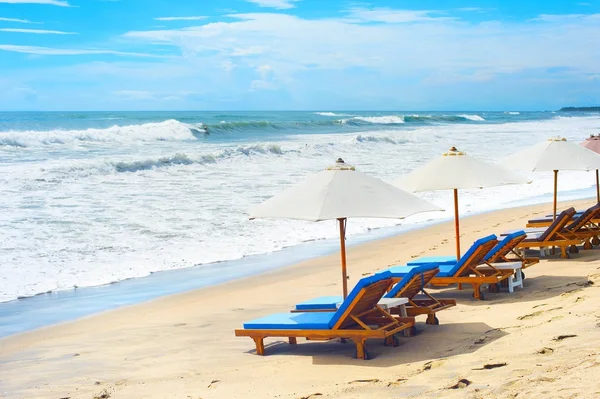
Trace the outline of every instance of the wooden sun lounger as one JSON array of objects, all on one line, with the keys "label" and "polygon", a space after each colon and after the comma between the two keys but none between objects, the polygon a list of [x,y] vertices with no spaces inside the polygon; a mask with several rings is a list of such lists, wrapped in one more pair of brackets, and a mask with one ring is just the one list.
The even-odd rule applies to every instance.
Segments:
[{"label": "wooden sun lounger", "polygon": [[[455,265],[446,265],[440,266],[441,272],[431,279],[431,284],[438,286],[447,286],[457,284],[461,290],[464,283],[473,286],[473,298],[480,300],[484,299],[481,289],[482,284],[488,284],[492,287],[496,287],[501,281],[510,277],[512,273],[506,270],[500,270],[484,260],[487,253],[499,243],[494,234],[477,240]],[[487,264],[491,270],[485,272],[477,269],[479,264]]]},{"label": "wooden sun lounger", "polygon": [[534,248],[557,247],[561,248],[561,258],[570,258],[567,249],[571,246],[575,246],[584,242],[585,240],[569,233],[564,230],[566,225],[575,213],[576,212],[574,208],[569,208],[561,213],[550,226],[548,226],[544,232],[540,234],[534,233],[535,237],[529,237],[520,242],[517,246],[517,248]]},{"label": "wooden sun lounger", "polygon": [[[553,223],[554,219],[552,215],[548,215],[540,218],[532,219],[528,220],[526,227],[529,228],[544,228],[549,226]],[[574,221],[583,216],[591,211],[596,207],[600,205],[599,203],[583,211],[576,211],[572,217]],[[595,225],[600,224],[600,214],[597,214],[589,221]]]},{"label": "wooden sun lounger", "polygon": [[521,269],[525,269],[540,262],[538,257],[524,257],[515,250],[517,247],[527,236],[526,231],[520,230],[506,235],[503,240],[498,243],[486,256],[484,259],[487,263],[495,264],[493,263],[514,262],[521,262]]},{"label": "wooden sun lounger", "polygon": [[[435,314],[440,311],[456,305],[456,300],[452,299],[437,299],[428,293],[425,288],[439,271],[439,267],[432,267],[432,265],[424,265],[420,270],[418,266],[409,268],[413,269],[407,273],[392,289],[384,297],[393,298],[403,297],[407,298],[409,302],[406,306],[407,315],[414,317],[427,314],[426,324],[433,325],[439,325],[439,320]],[[401,266],[388,269],[392,274],[399,272],[401,269],[410,267]],[[393,308],[389,311],[393,314],[400,314],[400,309]],[[421,292],[424,297],[416,298]],[[404,284],[405,279],[407,280]]]},{"label": "wooden sun lounger", "polygon": [[235,330],[235,336],[246,336],[252,338],[255,342],[257,355],[265,355],[264,339],[268,337],[287,337],[290,344],[297,344],[297,337],[303,337],[309,340],[329,340],[339,338],[352,340],[356,346],[356,357],[360,359],[368,359],[368,354],[366,350],[366,340],[373,338],[383,338],[386,344],[396,346],[397,341],[394,335],[400,331],[414,327],[414,317],[394,317],[376,304],[389,289],[393,283],[390,273],[383,272],[360,280],[337,311],[329,312],[281,313],[244,323],[244,328]]},{"label": "wooden sun lounger", "polygon": [[[426,264],[428,265],[410,266],[396,266],[385,270],[384,272],[390,272],[395,285],[383,298],[405,298],[409,301],[404,307],[407,316],[414,317],[421,315],[427,315],[426,324],[437,325],[440,323],[435,314],[440,311],[456,305],[455,299],[436,299],[423,289],[440,270],[436,265]],[[342,301],[340,296],[327,296],[309,300],[298,304],[291,312],[316,312],[331,311],[336,309],[336,304]],[[402,315],[402,307],[394,307],[390,309],[390,314]],[[420,293],[424,294],[419,298],[415,298]]]}]

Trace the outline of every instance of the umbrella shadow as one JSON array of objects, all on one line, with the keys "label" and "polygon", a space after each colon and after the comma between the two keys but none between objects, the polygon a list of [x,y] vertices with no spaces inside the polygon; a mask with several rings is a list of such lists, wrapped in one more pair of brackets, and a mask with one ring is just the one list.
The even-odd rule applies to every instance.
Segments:
[{"label": "umbrella shadow", "polygon": [[[297,345],[289,345],[287,341],[279,340],[264,346],[267,356],[312,356],[314,365],[344,365],[366,367],[387,367],[418,362],[439,360],[456,355],[471,353],[496,340],[508,334],[500,329],[495,329],[484,323],[451,323],[434,326],[417,323],[417,336],[405,337],[400,333],[396,335],[399,343],[398,347],[385,346],[382,339],[367,340],[367,349],[370,360],[364,361],[355,358],[355,344],[349,340],[345,343],[335,340],[323,342],[305,341],[299,340]],[[247,353],[256,353],[253,349]]]}]

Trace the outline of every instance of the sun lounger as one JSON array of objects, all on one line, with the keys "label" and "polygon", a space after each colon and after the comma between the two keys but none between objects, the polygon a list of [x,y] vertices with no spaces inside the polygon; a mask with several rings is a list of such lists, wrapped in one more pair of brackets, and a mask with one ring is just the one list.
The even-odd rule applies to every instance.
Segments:
[{"label": "sun lounger", "polygon": [[[494,247],[484,256],[484,262],[495,264],[496,263],[521,261],[523,269],[539,262],[539,258],[525,258],[515,251],[516,246],[527,236],[524,230],[516,230],[507,235]],[[454,265],[458,262],[455,256],[430,256],[414,259],[408,262],[406,266],[429,264],[433,264],[441,266],[446,265]]]},{"label": "sun lounger", "polygon": [[[495,235],[492,235],[476,240],[469,250],[453,265],[444,265],[440,266],[440,271],[431,281],[431,285],[442,286],[447,286],[457,284],[460,290],[464,283],[473,286],[473,298],[483,300],[484,297],[481,291],[481,286],[485,284],[495,287],[503,280],[510,277],[509,271],[503,270],[499,270],[492,265],[485,262],[484,257],[499,243]],[[477,269],[477,266],[485,263],[490,267],[492,271],[482,271]]]},{"label": "sun lounger", "polygon": [[[584,249],[592,249],[592,240],[600,235],[600,227],[594,220],[600,220],[600,203],[594,206],[589,208],[578,216],[575,216],[560,232],[565,238],[569,238],[575,240],[582,240],[584,244]],[[525,230],[529,234],[544,232],[544,228],[533,228]],[[575,247],[574,252],[578,252]]]},{"label": "sun lounger", "polygon": [[[477,270],[486,275],[496,275],[498,270],[507,275],[512,269],[515,275],[502,281],[508,286],[509,292],[513,292],[514,287],[523,286],[524,272],[521,270],[540,262],[539,258],[525,257],[515,251],[516,246],[527,237],[526,233],[522,230],[518,230],[505,236],[502,241],[498,242],[485,256],[483,260],[484,264],[477,266]],[[455,256],[433,256],[419,258],[408,262],[408,266],[436,263],[440,265],[455,265],[457,262]]]},{"label": "sun lounger", "polygon": [[[498,243],[497,237],[494,234],[475,241],[471,248],[458,260],[453,263],[439,265],[440,272],[432,278],[430,284],[438,286],[447,286],[457,284],[460,290],[463,284],[472,285],[474,291],[473,296],[477,299],[484,299],[480,287],[485,284],[495,287],[504,280],[510,277],[511,273],[507,270],[500,270],[496,268],[491,264],[485,262],[484,258]],[[477,265],[486,264],[491,270],[482,271],[477,269]],[[408,268],[416,266],[405,266]]]},{"label": "sun lounger", "polygon": [[[426,314],[427,316],[426,324],[438,325],[439,321],[435,314],[440,311],[456,305],[455,299],[436,299],[423,289],[439,271],[438,265],[420,265],[415,267],[398,266],[387,269],[385,272],[389,272],[394,280],[395,284],[391,290],[383,298],[408,298],[408,303],[405,307],[407,315],[411,317]],[[342,298],[338,296],[327,296],[309,300],[298,304],[292,312],[327,311],[333,311]],[[389,313],[396,314],[401,314],[401,308],[392,308]]]},{"label": "sun lounger", "polygon": [[[553,215],[550,214],[540,218],[532,219],[528,220],[526,227],[529,228],[541,228],[549,226],[554,220]],[[592,212],[600,203],[599,203],[585,210],[580,211],[576,211],[572,217],[574,221],[587,213]],[[592,219],[592,223],[596,224],[600,223],[600,214],[596,214]]]},{"label": "sun lounger", "polygon": [[264,338],[271,337],[287,337],[290,344],[296,344],[297,337],[303,337],[310,340],[329,340],[339,338],[352,340],[356,346],[356,356],[360,359],[367,359],[366,344],[366,339],[377,338],[384,339],[386,344],[396,346],[397,342],[394,334],[404,330],[414,327],[414,318],[406,317],[394,317],[376,304],[391,287],[393,283],[391,273],[383,272],[361,279],[347,297],[336,312],[317,312],[285,313],[275,314],[244,323],[243,328],[235,330],[235,336],[247,336],[255,340],[257,355],[265,355]]},{"label": "sun lounger", "polygon": [[567,249],[571,246],[575,246],[583,243],[586,239],[576,236],[575,236],[565,230],[566,225],[568,224],[575,212],[575,208],[569,208],[561,213],[554,221],[551,225],[546,228],[543,232],[531,232],[527,234],[527,238],[520,242],[517,246],[517,248],[539,248],[541,249],[551,247],[559,247],[561,250],[561,258],[570,258]]}]

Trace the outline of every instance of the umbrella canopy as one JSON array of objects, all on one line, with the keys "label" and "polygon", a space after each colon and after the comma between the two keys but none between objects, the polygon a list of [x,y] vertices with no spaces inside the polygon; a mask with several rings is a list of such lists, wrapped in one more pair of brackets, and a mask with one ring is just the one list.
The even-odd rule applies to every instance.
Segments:
[{"label": "umbrella canopy", "polygon": [[515,172],[501,166],[474,158],[452,147],[448,152],[406,175],[399,178],[395,184],[408,191],[413,192],[454,189],[455,221],[457,258],[460,259],[460,245],[458,205],[458,189],[480,188],[513,184],[521,184],[528,183],[527,179]]},{"label": "umbrella canopy", "polygon": [[501,163],[514,169],[534,171],[554,171],[554,217],[556,217],[557,201],[557,192],[558,170],[585,171],[600,169],[600,155],[599,155],[588,149],[560,137],[553,137],[547,140],[526,148],[516,153],[501,160]]},{"label": "umbrella canopy", "polygon": [[379,179],[370,176],[358,171],[354,167],[344,163],[343,159],[338,159],[336,164],[310,177],[305,181],[289,188],[281,193],[250,209],[250,218],[284,218],[314,221],[337,219],[340,223],[340,235],[343,287],[344,299],[347,295],[347,287],[345,245],[345,237],[346,221],[348,217],[377,218],[402,218],[421,212],[442,210],[442,209]]},{"label": "umbrella canopy", "polygon": [[[600,155],[600,135],[592,135],[584,141],[580,145]],[[599,172],[596,168],[596,176],[597,196],[597,200],[600,204],[600,183]]]}]

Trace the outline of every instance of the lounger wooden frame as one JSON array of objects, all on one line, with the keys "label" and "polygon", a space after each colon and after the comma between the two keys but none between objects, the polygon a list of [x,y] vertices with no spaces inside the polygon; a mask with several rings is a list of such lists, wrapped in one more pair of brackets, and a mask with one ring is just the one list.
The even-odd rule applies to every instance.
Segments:
[{"label": "lounger wooden frame", "polygon": [[[512,238],[506,243],[503,245],[511,250],[506,253],[506,251],[499,251],[486,261],[491,264],[493,263],[512,262],[521,262],[522,266],[520,268],[525,269],[538,263],[539,263],[539,258],[535,257],[525,257],[514,250],[526,237],[526,233]],[[508,253],[512,254],[515,258],[508,258]]]},{"label": "lounger wooden frame", "polygon": [[[435,314],[440,311],[456,305],[456,300],[452,299],[437,299],[425,291],[425,287],[435,276],[440,271],[437,268],[416,274],[404,287],[393,296],[398,298],[402,297],[408,299],[408,303],[405,307],[408,316],[413,317],[425,314],[427,315],[426,324],[433,325],[438,325],[439,321]],[[395,314],[400,314],[401,310],[399,307],[390,309],[390,313]],[[419,293],[422,293],[428,298],[414,299]],[[398,283],[402,278],[393,278]]]},{"label": "lounger wooden frame", "polygon": [[377,303],[394,282],[389,278],[374,283],[360,290],[346,310],[331,329],[319,329],[315,330],[299,329],[235,329],[235,336],[248,336],[255,341],[257,355],[265,355],[264,339],[268,337],[287,337],[290,344],[297,344],[297,338],[303,337],[309,340],[350,339],[356,344],[356,356],[360,359],[368,359],[366,348],[366,339],[379,338],[385,339],[385,343],[392,346],[398,346],[394,334],[413,327],[415,323],[414,317],[395,317],[378,306]]},{"label": "lounger wooden frame", "polygon": [[[464,283],[473,286],[473,295],[475,299],[483,300],[484,298],[480,288],[484,284],[496,285],[506,278],[510,277],[509,271],[503,270],[499,270],[483,260],[485,256],[499,241],[495,239],[492,239],[479,246],[455,273],[453,276],[443,277],[434,276],[430,283],[437,286],[447,286],[457,284],[460,290]],[[492,269],[484,273],[475,266],[486,263]]]},{"label": "lounger wooden frame", "polygon": [[[550,226],[555,220],[550,216],[550,217],[541,218],[537,219],[532,219],[527,222],[526,227],[529,228],[541,228]],[[589,223],[596,225],[600,225],[600,213],[596,213],[589,219]],[[599,203],[587,209],[580,216],[584,216],[587,212],[592,210],[593,208],[600,207],[600,203]],[[569,220],[572,221],[574,220]]]},{"label": "lounger wooden frame", "polygon": [[[439,324],[436,313],[440,311],[456,305],[456,300],[452,299],[436,299],[423,289],[440,270],[437,268],[425,272],[414,275],[408,283],[393,296],[397,298],[403,297],[408,299],[408,304],[404,305],[407,316],[414,317],[425,314],[427,315],[426,324],[435,325]],[[330,312],[336,310],[329,308],[322,308],[320,309],[292,309],[291,313],[310,312]],[[400,306],[389,309],[391,314],[398,315],[402,314]],[[394,285],[401,281],[403,277],[392,277]],[[416,299],[413,298],[421,292],[428,298]]]},{"label": "lounger wooden frame", "polygon": [[520,242],[517,246],[517,248],[532,248],[555,247],[559,247],[561,251],[561,258],[569,258],[568,248],[583,243],[584,239],[575,236],[569,232],[565,231],[565,227],[575,213],[576,212],[574,208],[569,208],[561,213],[556,219],[538,238],[526,239]]}]

